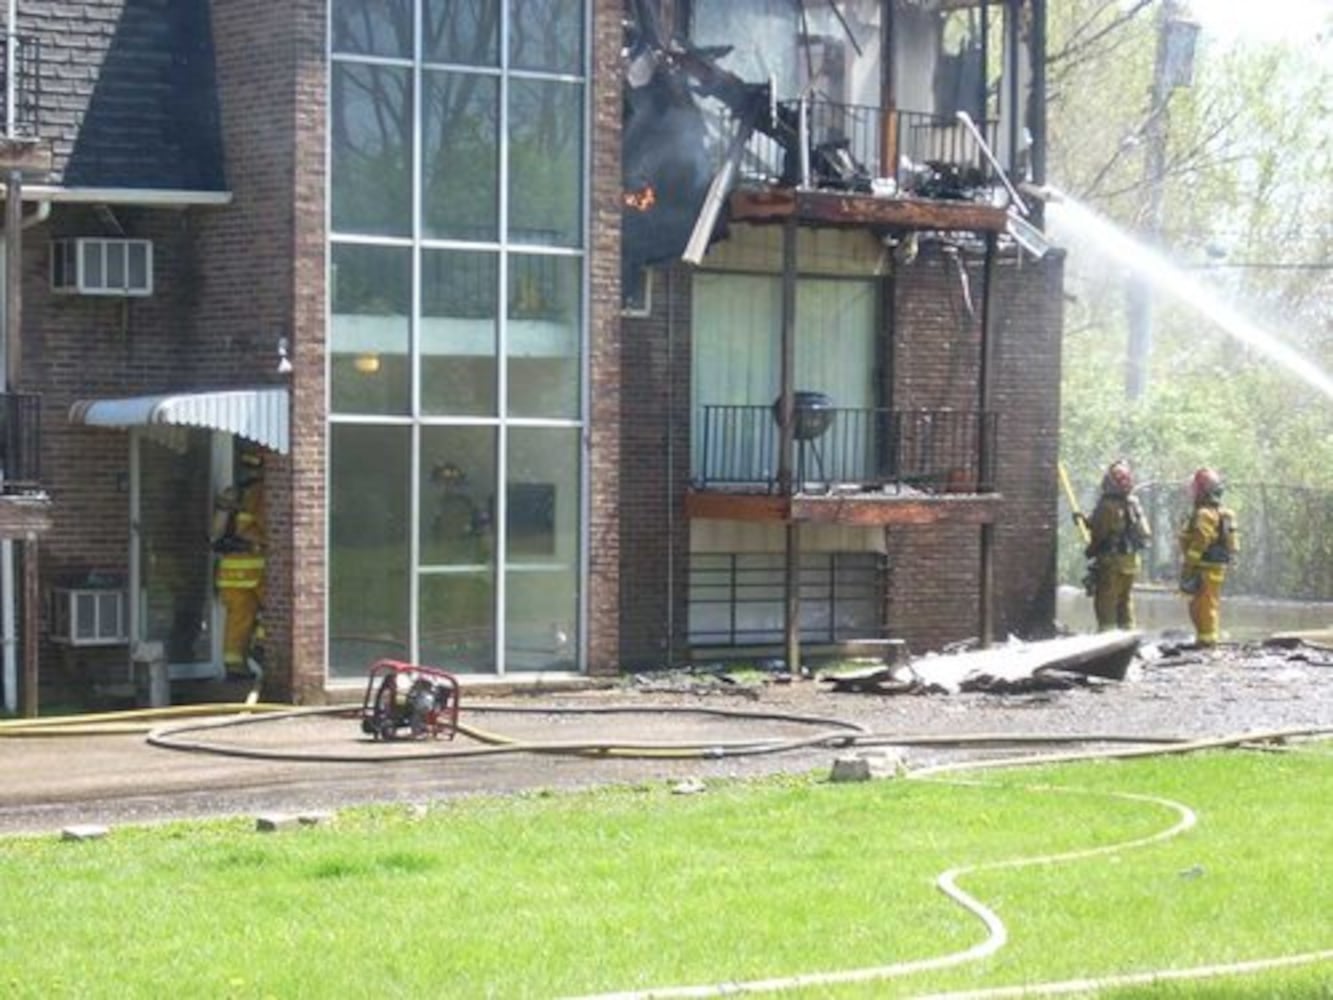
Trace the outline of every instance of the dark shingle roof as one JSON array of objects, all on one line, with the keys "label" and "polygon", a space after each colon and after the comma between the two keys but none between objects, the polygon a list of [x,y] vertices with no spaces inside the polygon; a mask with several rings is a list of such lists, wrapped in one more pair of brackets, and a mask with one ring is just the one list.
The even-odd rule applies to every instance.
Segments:
[{"label": "dark shingle roof", "polygon": [[208,0],[26,0],[19,7],[18,33],[38,36],[41,45],[39,135],[52,141],[55,163],[50,182],[70,187],[149,188],[213,191],[225,189]]}]

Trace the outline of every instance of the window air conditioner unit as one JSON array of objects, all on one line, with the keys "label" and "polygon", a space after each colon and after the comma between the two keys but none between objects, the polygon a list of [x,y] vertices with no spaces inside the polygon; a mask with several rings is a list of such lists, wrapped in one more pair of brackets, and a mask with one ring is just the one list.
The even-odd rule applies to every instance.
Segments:
[{"label": "window air conditioner unit", "polygon": [[51,241],[50,278],[53,291],[71,294],[119,296],[149,296],[153,289],[153,248],[150,240],[114,238],[65,238]]},{"label": "window air conditioner unit", "polygon": [[51,641],[70,646],[100,646],[124,644],[128,642],[128,627],[125,594],[124,589],[92,588],[88,589],[68,588],[54,588],[52,616]]}]

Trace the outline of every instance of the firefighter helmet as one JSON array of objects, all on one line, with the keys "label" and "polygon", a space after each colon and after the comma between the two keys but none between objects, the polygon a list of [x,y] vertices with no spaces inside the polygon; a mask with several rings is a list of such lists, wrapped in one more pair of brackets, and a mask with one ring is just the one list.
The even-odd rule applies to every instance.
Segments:
[{"label": "firefighter helmet", "polygon": [[1134,484],[1132,472],[1127,461],[1122,459],[1110,464],[1103,478],[1102,487],[1103,492],[1115,495],[1126,496],[1133,490]]},{"label": "firefighter helmet", "polygon": [[1191,484],[1194,502],[1199,503],[1209,499],[1215,499],[1221,496],[1223,488],[1223,482],[1218,472],[1208,467],[1202,467],[1195,472]]},{"label": "firefighter helmet", "polygon": [[261,449],[255,446],[244,445],[238,449],[236,457],[237,465],[236,479],[238,484],[243,487],[251,486],[260,482],[263,477],[264,461]]}]

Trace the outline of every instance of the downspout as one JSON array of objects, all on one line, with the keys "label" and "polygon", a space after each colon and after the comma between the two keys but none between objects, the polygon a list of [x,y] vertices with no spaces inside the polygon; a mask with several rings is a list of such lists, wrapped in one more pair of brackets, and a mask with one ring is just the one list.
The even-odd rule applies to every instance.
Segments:
[{"label": "downspout", "polygon": [[[667,667],[674,668],[676,648],[675,583],[676,499],[674,474],[675,448],[675,381],[676,377],[674,354],[675,324],[675,266],[669,266],[665,269],[667,373],[666,456],[667,473],[666,494],[666,523],[667,545],[666,557],[667,601],[666,617]],[[689,420],[693,420],[692,407],[687,412]]]},{"label": "downspout", "polygon": [[801,537],[800,525],[792,515],[792,499],[802,486],[794,479],[794,391],[797,248],[797,228],[795,216],[790,214],[783,224],[782,320],[780,360],[780,418],[778,484],[786,508],[784,586],[784,640],[786,669],[794,678],[802,675],[800,641],[800,559]]},{"label": "downspout", "polygon": [[[1021,49],[1019,31],[1021,0],[1010,0],[1004,10],[1005,49],[1003,79],[1007,84],[1005,97],[1002,106],[1008,120],[1008,157],[1007,170],[1012,174],[1020,164],[1021,127],[1020,100],[1021,99],[1019,66]],[[1027,178],[1020,175],[1017,180],[1021,182]]]},{"label": "downspout", "polygon": [[[1039,187],[1046,185],[1046,0],[1030,0],[1032,7],[1032,27],[1030,43],[1031,78],[1028,119],[1032,136],[1031,163],[1032,183]],[[1044,220],[1044,203],[1037,202],[1032,222],[1040,228]]]},{"label": "downspout", "polygon": [[[987,431],[986,417],[992,400],[993,334],[993,290],[997,237],[994,232],[987,232],[984,265],[984,286],[981,321],[981,346],[979,364],[978,463],[978,481],[985,480],[987,471],[994,463]],[[980,535],[979,595],[980,601],[979,626],[979,639],[983,647],[991,646],[994,636],[994,552],[995,526],[993,520],[981,524]],[[995,490],[996,484],[992,482],[989,486]]]},{"label": "downspout", "polygon": [[[4,707],[7,714],[16,715],[18,709],[17,690],[18,674],[17,653],[14,545],[12,539],[6,538],[0,543],[0,589],[3,593],[3,606],[0,610],[0,626],[2,630]],[[6,137],[12,139],[14,132],[15,94],[15,33],[17,0],[9,0],[6,27],[6,89],[5,93]],[[7,372],[8,350],[8,307],[6,306],[4,337],[0,337],[0,369],[5,394],[10,389]]]},{"label": "downspout", "polygon": [[17,34],[16,30],[17,16],[17,0],[8,0],[6,35],[6,89],[5,96],[6,128],[6,138],[15,139],[15,118],[17,106],[16,83],[15,71],[17,66],[16,49]]}]

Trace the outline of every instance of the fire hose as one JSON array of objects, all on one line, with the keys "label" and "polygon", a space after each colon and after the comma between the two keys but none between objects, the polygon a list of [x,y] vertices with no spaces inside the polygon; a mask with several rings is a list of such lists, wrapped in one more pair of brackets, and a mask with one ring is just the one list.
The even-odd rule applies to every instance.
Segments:
[{"label": "fire hose", "polygon": [[1057,467],[1058,475],[1063,491],[1070,506],[1073,520],[1086,547],[1091,541],[1091,535],[1086,516],[1083,513],[1080,506],[1065,465],[1062,461],[1057,461]]},{"label": "fire hose", "polygon": [[[945,736],[875,733],[856,723],[826,717],[697,707],[602,706],[573,708],[558,706],[487,706],[485,711],[543,713],[684,713],[818,725],[823,728],[805,737],[694,741],[639,741],[583,740],[523,742],[461,724],[459,730],[482,744],[388,753],[372,757],[252,748],[187,738],[191,734],[321,715],[354,715],[347,706],[294,709],[256,705],[228,706],[245,714],[217,720],[221,705],[134,712],[135,722],[117,720],[118,712],[87,718],[73,728],[115,725],[145,725],[164,717],[195,714],[215,716],[196,723],[150,729],[148,744],[171,749],[274,760],[368,764],[526,753],[570,754],[603,757],[729,757],[822,747],[923,746],[956,747],[1123,743],[1127,746],[944,763],[906,772],[907,779],[978,785],[985,783],[953,777],[968,771],[1191,753],[1212,749],[1262,746],[1333,735],[1332,727],[1304,727],[1259,731],[1205,739],[1095,733],[1052,736],[995,733]],[[807,973],[755,981],[658,987],[648,990],[597,995],[596,1000],[726,996],[878,981],[975,962],[999,951],[1008,941],[1008,930],[995,911],[960,887],[959,880],[975,873],[1076,861],[1164,842],[1195,826],[1196,816],[1187,805],[1172,800],[1126,792],[1099,793],[1120,800],[1153,804],[1174,813],[1174,823],[1152,834],[1119,843],[1037,857],[1023,857],[949,869],[936,879],[937,889],[983,924],[986,937],[975,946],[938,956],[862,968]],[[1096,978],[938,994],[935,1000],[999,1000],[1006,997],[1053,995],[1271,971],[1333,960],[1333,948],[1225,964],[1154,970]],[[0,722],[0,736],[60,732],[63,719]],[[1074,794],[1078,789],[1043,787],[1039,790]]]}]

